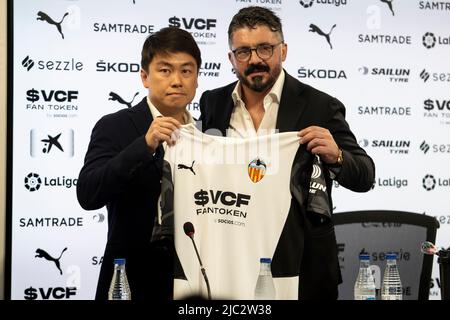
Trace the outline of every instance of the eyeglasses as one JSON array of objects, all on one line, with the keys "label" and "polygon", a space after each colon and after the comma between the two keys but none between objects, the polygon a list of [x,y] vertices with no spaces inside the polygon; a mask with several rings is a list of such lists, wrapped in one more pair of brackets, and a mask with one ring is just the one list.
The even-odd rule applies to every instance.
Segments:
[{"label": "eyeglasses", "polygon": [[270,58],[273,54],[274,48],[279,45],[283,43],[283,41],[273,45],[267,44],[260,44],[253,48],[249,47],[241,47],[234,50],[232,50],[232,52],[237,60],[244,62],[248,61],[251,57],[253,51],[255,51],[258,57],[261,59],[265,60]]}]

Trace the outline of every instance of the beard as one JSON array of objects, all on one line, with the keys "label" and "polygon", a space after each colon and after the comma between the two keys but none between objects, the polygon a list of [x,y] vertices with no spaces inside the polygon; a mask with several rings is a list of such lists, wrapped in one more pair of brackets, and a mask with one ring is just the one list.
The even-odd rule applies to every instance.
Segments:
[{"label": "beard", "polygon": [[[235,69],[237,77],[241,83],[252,90],[260,93],[265,91],[272,87],[276,81],[278,77],[281,72],[281,66],[277,65],[271,70],[269,66],[260,64],[251,64],[243,73],[237,72],[239,71]],[[269,77],[265,82],[263,77],[259,75],[251,77],[251,74],[255,72],[265,72],[269,73]],[[250,80],[246,77],[250,76]]]}]

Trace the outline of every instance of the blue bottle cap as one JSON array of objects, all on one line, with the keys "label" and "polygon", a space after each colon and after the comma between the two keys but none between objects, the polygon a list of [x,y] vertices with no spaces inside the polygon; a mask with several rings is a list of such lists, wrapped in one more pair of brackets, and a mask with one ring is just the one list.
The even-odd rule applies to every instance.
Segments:
[{"label": "blue bottle cap", "polygon": [[389,260],[397,260],[397,254],[395,253],[387,253],[386,255],[386,259]]},{"label": "blue bottle cap", "polygon": [[370,259],[370,255],[366,253],[361,253],[363,254],[359,254],[359,259],[365,261],[369,261]]},{"label": "blue bottle cap", "polygon": [[271,263],[271,258],[260,258],[260,263]]},{"label": "blue bottle cap", "polygon": [[117,265],[125,265],[126,259],[122,258],[117,258],[115,259],[114,260],[114,264]]}]

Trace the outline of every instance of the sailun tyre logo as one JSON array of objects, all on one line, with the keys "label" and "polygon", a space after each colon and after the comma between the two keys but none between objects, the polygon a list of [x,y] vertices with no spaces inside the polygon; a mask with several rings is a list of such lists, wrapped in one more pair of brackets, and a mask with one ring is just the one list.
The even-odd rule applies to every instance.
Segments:
[{"label": "sailun tyre logo", "polygon": [[255,183],[261,181],[265,174],[267,166],[266,165],[263,161],[258,158],[250,162],[248,166],[248,174],[251,181]]},{"label": "sailun tyre logo", "polygon": [[436,180],[433,175],[427,174],[423,179],[422,184],[423,182],[423,187],[428,191],[430,191],[434,189],[436,185]]},{"label": "sailun tyre logo", "polygon": [[430,49],[434,47],[436,43],[436,38],[434,34],[430,32],[426,32],[428,33],[425,33],[422,39],[423,41],[423,45],[428,49]]},{"label": "sailun tyre logo", "polygon": [[320,166],[319,166],[315,164],[313,166],[312,176],[311,174],[311,179],[316,179],[320,177],[321,175],[321,171]]},{"label": "sailun tyre logo", "polygon": [[25,187],[31,192],[38,191],[42,183],[42,181],[39,175],[35,173],[29,173],[25,178]]}]

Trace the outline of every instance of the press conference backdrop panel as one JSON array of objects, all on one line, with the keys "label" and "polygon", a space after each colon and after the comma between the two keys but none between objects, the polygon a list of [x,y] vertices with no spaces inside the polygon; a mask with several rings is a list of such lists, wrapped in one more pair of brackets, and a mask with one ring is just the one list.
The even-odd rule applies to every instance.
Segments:
[{"label": "press conference backdrop panel", "polygon": [[[396,210],[423,213],[437,217],[441,224],[437,240],[438,245],[449,247],[450,201],[448,195],[450,188],[450,58],[450,1],[396,0],[388,3],[376,0],[224,0],[218,1],[196,0],[189,1],[99,0],[16,0],[9,1],[13,41],[10,46],[11,85],[9,110],[13,134],[8,155],[12,161],[12,178],[9,184],[11,233],[10,278],[11,299],[93,299],[107,233],[106,209],[85,211],[78,205],[75,192],[76,179],[84,158],[93,125],[101,116],[126,108],[142,99],[146,94],[139,77],[140,52],[145,37],[163,27],[176,26],[192,32],[201,49],[203,58],[197,94],[189,109],[196,118],[199,114],[198,102],[202,91],[224,85],[235,80],[228,58],[227,29],[230,19],[240,8],[250,5],[262,5],[272,9],[282,18],[288,54],[284,67],[292,76],[340,99],[346,106],[348,120],[359,142],[375,160],[377,166],[376,181],[372,191],[362,194],[353,193],[337,185],[334,191],[335,211],[374,210]],[[439,299],[438,269],[435,265],[430,299]]]}]

